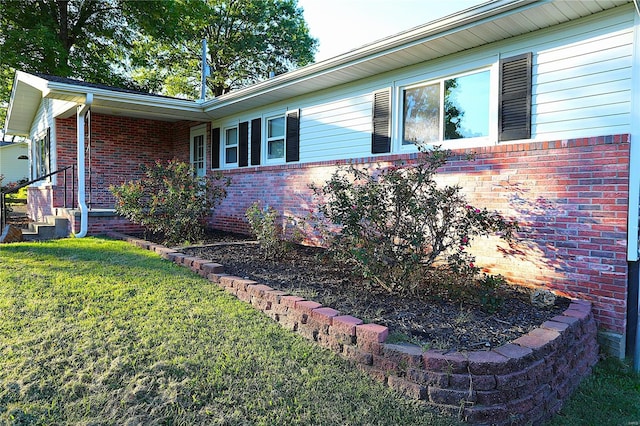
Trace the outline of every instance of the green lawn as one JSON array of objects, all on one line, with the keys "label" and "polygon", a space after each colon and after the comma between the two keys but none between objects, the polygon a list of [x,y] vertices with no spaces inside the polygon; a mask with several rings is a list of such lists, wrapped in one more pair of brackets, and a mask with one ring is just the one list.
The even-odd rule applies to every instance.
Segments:
[{"label": "green lawn", "polygon": [[[305,425],[452,425],[456,420],[436,414],[422,404],[401,397],[360,372],[339,357],[283,329],[268,318],[188,270],[159,259],[157,255],[117,241],[91,238],[59,240],[54,242],[0,245],[0,424],[78,425],[136,424]],[[593,376],[586,380],[551,425],[640,425],[640,378],[622,364],[610,360],[598,365]]]},{"label": "green lawn", "polygon": [[632,371],[628,365],[616,359],[606,359],[597,365],[593,374],[583,382],[571,399],[561,411],[559,415],[555,417],[549,426],[583,426],[587,425],[600,426],[612,425],[629,426],[640,426],[640,376]]},{"label": "green lawn", "polygon": [[283,329],[262,314],[185,269],[161,260],[158,256],[117,241],[89,238],[78,240],[70,239],[44,243],[24,243],[0,246],[0,424],[81,424],[85,425],[142,424],[362,425],[452,424],[453,419],[436,415],[422,404],[404,399],[349,365],[339,357]]}]

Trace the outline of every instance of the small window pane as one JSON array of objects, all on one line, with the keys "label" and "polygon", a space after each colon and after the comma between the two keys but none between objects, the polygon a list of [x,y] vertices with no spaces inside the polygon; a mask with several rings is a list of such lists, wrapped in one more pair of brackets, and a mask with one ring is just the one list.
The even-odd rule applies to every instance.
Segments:
[{"label": "small window pane", "polygon": [[272,140],[268,142],[268,151],[267,155],[268,159],[276,159],[284,157],[284,139],[279,139],[277,140]]},{"label": "small window pane", "polygon": [[225,144],[228,145],[236,145],[238,142],[238,137],[237,128],[226,129],[226,135]]},{"label": "small window pane", "polygon": [[445,80],[444,124],[445,128],[445,139],[455,139],[488,136],[489,130],[489,112],[490,78],[489,71],[482,72],[461,77]]},{"label": "small window pane", "polygon": [[404,115],[403,138],[403,144],[418,144],[438,141],[440,137],[439,127],[440,119],[440,83],[428,85],[404,90]]},{"label": "small window pane", "polygon": [[272,119],[268,120],[268,138],[283,137],[285,129],[285,122],[284,117],[279,117]]},{"label": "small window pane", "polygon": [[232,147],[230,148],[226,148],[225,151],[225,160],[226,164],[237,163],[237,149],[236,147]]}]

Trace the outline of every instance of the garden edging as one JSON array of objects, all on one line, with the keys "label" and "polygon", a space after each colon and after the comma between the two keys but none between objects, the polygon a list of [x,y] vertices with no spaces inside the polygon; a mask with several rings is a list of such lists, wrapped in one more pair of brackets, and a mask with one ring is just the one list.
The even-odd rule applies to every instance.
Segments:
[{"label": "garden edging", "polygon": [[415,345],[385,343],[388,333],[388,328],[377,324],[365,324],[359,319],[312,301],[288,294],[251,280],[224,274],[224,266],[201,258],[186,255],[174,249],[119,233],[111,232],[108,237],[124,240],[139,247],[156,252],[163,258],[191,269],[240,299],[250,304],[287,328],[339,354],[393,389],[409,397],[427,402],[454,414],[471,424],[541,424],[559,410],[583,378],[588,375],[598,359],[597,330],[589,302],[574,300],[567,310],[514,341],[491,350],[462,352],[427,350]]}]

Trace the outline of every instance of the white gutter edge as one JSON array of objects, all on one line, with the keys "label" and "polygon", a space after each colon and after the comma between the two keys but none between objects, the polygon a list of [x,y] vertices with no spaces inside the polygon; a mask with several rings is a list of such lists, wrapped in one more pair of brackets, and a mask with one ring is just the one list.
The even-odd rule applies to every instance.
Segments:
[{"label": "white gutter edge", "polygon": [[78,179],[78,202],[80,209],[81,217],[80,232],[74,236],[77,238],[82,238],[87,235],[88,227],[88,208],[86,203],[85,186],[85,123],[86,115],[93,101],[93,93],[87,93],[84,105],[78,105],[77,110],[77,157]]}]

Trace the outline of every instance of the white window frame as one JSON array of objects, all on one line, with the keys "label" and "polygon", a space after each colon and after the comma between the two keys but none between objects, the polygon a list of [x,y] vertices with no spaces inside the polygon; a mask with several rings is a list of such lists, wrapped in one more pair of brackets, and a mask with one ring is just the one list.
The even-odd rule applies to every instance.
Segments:
[{"label": "white window frame", "polygon": [[[263,144],[262,155],[263,164],[284,164],[286,160],[286,155],[287,113],[286,111],[281,111],[263,115],[262,119],[263,123]],[[282,137],[269,137],[269,120],[281,118],[283,119],[283,132]],[[279,140],[283,140],[283,153],[282,157],[276,158],[269,158],[268,152],[269,148],[269,142]]]},{"label": "white window frame", "polygon": [[[441,72],[436,76],[432,75],[423,75],[401,80],[395,82],[393,113],[392,117],[393,151],[402,153],[407,152],[417,152],[417,147],[413,144],[403,144],[404,138],[404,90],[434,84],[439,84],[440,98],[440,115],[439,137],[437,141],[426,143],[427,146],[441,145],[445,148],[466,148],[497,145],[498,131],[499,66],[497,58],[489,66],[485,61],[483,66],[458,67],[445,73]],[[443,123],[444,117],[444,94],[445,80],[467,76],[489,70],[489,76],[488,135],[480,137],[445,140]]]},{"label": "white window frame", "polygon": [[[31,152],[31,156],[29,168],[30,170],[30,180],[36,179],[47,174],[47,171],[41,175],[39,171],[42,159],[40,153],[41,146],[40,142],[45,140],[47,137],[47,129],[49,132],[49,173],[55,171],[55,161],[54,128],[52,126],[40,131],[30,138],[29,148]],[[34,186],[47,186],[55,184],[55,175],[54,175],[32,184]]]},{"label": "white window frame", "polygon": [[[220,147],[221,145],[220,162],[221,168],[233,168],[238,167],[239,153],[239,123],[235,123],[232,125],[224,126],[222,129],[221,140]],[[227,135],[228,131],[232,130],[235,129],[236,135],[235,145],[227,145]],[[235,162],[227,162],[227,149],[235,147],[236,153],[236,158]]]},{"label": "white window frame", "polygon": [[190,129],[190,141],[189,145],[190,157],[190,164],[196,169],[194,162],[195,158],[195,154],[194,150],[195,146],[194,139],[199,136],[203,137],[202,138],[203,148],[203,157],[202,161],[203,165],[202,169],[205,176],[207,172],[207,136],[206,125],[200,125]]}]

